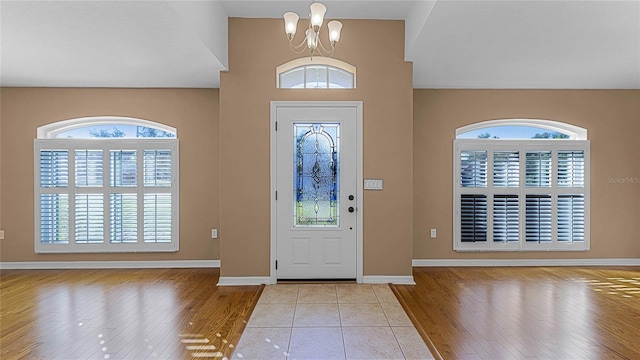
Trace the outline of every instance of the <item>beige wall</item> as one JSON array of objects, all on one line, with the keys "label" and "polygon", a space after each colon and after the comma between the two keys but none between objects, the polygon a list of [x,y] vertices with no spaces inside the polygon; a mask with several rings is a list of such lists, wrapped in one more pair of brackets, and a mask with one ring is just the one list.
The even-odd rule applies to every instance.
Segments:
[{"label": "beige wall", "polygon": [[[219,224],[219,159],[218,155],[219,137],[219,91],[215,89],[67,89],[35,88],[2,88],[0,95],[2,100],[0,116],[1,164],[1,214],[0,225],[5,231],[5,240],[0,241],[2,261],[141,260],[208,260],[219,259],[219,242],[210,238],[210,229]],[[113,254],[34,254],[34,222],[33,143],[37,127],[50,123],[71,118],[102,115],[137,117],[163,123],[177,128],[180,146],[180,251],[176,253]]]},{"label": "beige wall", "polygon": [[412,215],[412,64],[404,62],[404,21],[346,20],[335,57],[357,67],[357,90],[276,90],[275,67],[298,57],[290,51],[283,30],[282,19],[251,19],[229,18],[229,72],[221,74],[220,100],[221,108],[221,214],[220,251],[222,266],[222,276],[269,276],[270,214],[270,100],[362,100],[364,110],[364,178],[383,178],[384,191],[364,191],[364,275],[411,275]]},{"label": "beige wall", "polygon": [[[2,93],[0,90],[0,230],[4,229],[3,225],[2,208],[3,201],[2,184],[2,165],[1,161],[2,157],[2,121],[3,117],[1,113],[3,97],[2,98]],[[0,262],[2,259],[2,248],[0,243]]]},{"label": "beige wall", "polygon": [[[229,19],[229,72],[221,74],[221,89],[85,89],[1,88],[0,97],[0,229],[7,231],[0,245],[0,261],[141,260],[222,260],[222,276],[267,276],[269,272],[270,222],[269,132],[270,100],[362,100],[364,105],[364,178],[384,178],[384,191],[364,191],[364,275],[410,275],[412,259],[517,258],[640,258],[640,184],[609,184],[609,177],[640,177],[640,91],[542,90],[412,90],[412,65],[403,61],[403,21],[345,20],[344,32],[335,57],[357,66],[358,88],[354,90],[275,90],[275,67],[297,57],[289,51],[280,19]],[[33,251],[33,140],[38,126],[70,118],[101,115],[120,115],[147,119],[177,127],[180,141],[180,251],[176,253],[148,254],[58,254],[36,255]],[[452,250],[452,144],[455,128],[484,120],[507,118],[540,118],[566,122],[588,128],[591,147],[591,250],[587,252],[537,253],[457,253]],[[210,239],[210,228],[218,227],[220,241]],[[438,239],[429,239],[429,228],[438,228]]]},{"label": "beige wall", "polygon": [[[609,183],[609,177],[640,177],[640,90],[414,90],[414,230],[413,255],[415,259],[512,258],[640,258],[640,184],[626,183]],[[526,118],[555,120],[587,128],[591,147],[591,250],[587,252],[457,253],[452,250],[453,214],[453,142],[456,128],[481,121],[507,118]],[[438,238],[429,239],[429,228],[438,228]]]}]

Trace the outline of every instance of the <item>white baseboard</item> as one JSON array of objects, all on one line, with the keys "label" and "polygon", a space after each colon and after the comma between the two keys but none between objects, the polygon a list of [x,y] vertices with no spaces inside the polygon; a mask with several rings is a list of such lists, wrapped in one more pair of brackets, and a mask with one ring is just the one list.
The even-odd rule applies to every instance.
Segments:
[{"label": "white baseboard", "polygon": [[[267,285],[271,284],[271,280],[270,277],[220,277],[217,286],[233,286],[256,285],[266,284]],[[363,283],[374,284],[385,284],[390,283],[402,285],[416,285],[412,276],[363,276]]]},{"label": "white baseboard", "polygon": [[270,276],[265,276],[263,277],[220,277],[217,286],[240,286],[253,285],[270,284]]},{"label": "white baseboard", "polygon": [[368,276],[364,275],[363,278],[363,283],[374,284],[383,284],[390,283],[400,285],[415,285],[413,276]]},{"label": "white baseboard", "polygon": [[0,269],[108,269],[131,268],[220,268],[220,260],[166,260],[164,261],[52,261],[30,262],[0,262]]},{"label": "white baseboard", "polygon": [[640,259],[636,258],[602,258],[600,259],[414,259],[411,264],[415,267],[490,267],[494,266],[498,267],[509,266],[640,266]]}]

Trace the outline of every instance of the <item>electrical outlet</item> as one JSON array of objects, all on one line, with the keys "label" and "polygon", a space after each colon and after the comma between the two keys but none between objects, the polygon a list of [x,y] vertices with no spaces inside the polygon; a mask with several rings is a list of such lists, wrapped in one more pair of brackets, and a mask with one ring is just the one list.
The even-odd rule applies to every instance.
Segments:
[{"label": "electrical outlet", "polygon": [[0,240],[4,240],[4,230],[0,230]]},{"label": "electrical outlet", "polygon": [[217,229],[212,229],[211,232],[211,237],[212,239],[216,239],[218,237],[218,233]]},{"label": "electrical outlet", "polygon": [[437,234],[437,233],[436,229],[431,229],[430,232],[430,237],[432,238],[436,238]]}]

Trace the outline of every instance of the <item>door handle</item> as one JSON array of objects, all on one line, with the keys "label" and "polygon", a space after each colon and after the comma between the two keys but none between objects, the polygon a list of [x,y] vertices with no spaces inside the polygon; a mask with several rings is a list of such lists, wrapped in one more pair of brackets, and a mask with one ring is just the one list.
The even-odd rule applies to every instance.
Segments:
[{"label": "door handle", "polygon": [[349,207],[348,210],[351,214],[352,213],[355,211],[354,207]]}]

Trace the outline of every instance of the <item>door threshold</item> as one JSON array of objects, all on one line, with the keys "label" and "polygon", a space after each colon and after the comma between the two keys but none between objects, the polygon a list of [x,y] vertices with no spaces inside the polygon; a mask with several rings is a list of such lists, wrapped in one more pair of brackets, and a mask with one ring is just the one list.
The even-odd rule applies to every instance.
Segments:
[{"label": "door threshold", "polygon": [[357,283],[355,279],[333,279],[319,278],[317,279],[277,279],[277,284],[353,284]]}]

